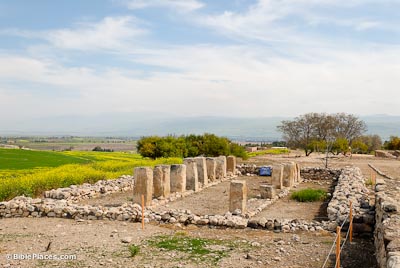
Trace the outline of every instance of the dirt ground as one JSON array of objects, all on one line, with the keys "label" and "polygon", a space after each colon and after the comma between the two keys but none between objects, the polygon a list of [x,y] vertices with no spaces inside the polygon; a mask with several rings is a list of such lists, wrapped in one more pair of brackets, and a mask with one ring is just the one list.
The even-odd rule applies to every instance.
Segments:
[{"label": "dirt ground", "polygon": [[[16,218],[14,219],[0,219],[0,267],[172,267],[280,267],[290,268],[305,267],[314,268],[321,267],[333,243],[333,235],[325,231],[315,232],[277,233],[265,230],[246,229],[242,230],[189,226],[162,225],[148,224],[144,230],[140,229],[140,224],[115,221],[77,221],[65,219],[34,218]],[[228,181],[169,204],[158,209],[175,208],[190,209],[193,213],[206,214],[221,214],[227,211]],[[217,248],[221,255],[218,261],[213,261],[214,256],[206,254],[204,258],[194,257],[185,252],[157,247],[152,241],[162,236],[172,236],[177,232],[184,233],[186,237],[220,241],[219,245],[207,245]],[[284,197],[261,213],[256,217],[277,218],[289,218],[316,219],[321,215],[320,210],[323,203],[310,203],[300,204]],[[389,159],[380,159],[368,156],[353,156],[352,158],[344,157],[332,159],[328,163],[330,167],[359,166],[366,178],[370,177],[369,163],[391,176],[399,179],[400,161]],[[349,246],[347,253],[343,255],[342,267],[375,267],[373,260],[373,245],[370,238],[356,238],[355,243]],[[283,156],[259,156],[251,159],[249,163],[268,164],[283,161],[296,161],[303,167],[323,167],[322,155],[313,154],[309,157],[295,157],[299,152]],[[84,202],[91,204],[98,204],[116,206],[129,201],[132,193],[126,193]],[[41,254],[46,256],[70,254],[76,256],[76,260],[16,260],[34,254]],[[241,177],[247,180],[250,191],[249,196],[257,198],[258,185],[267,178],[256,177]],[[308,187],[328,189],[329,185],[307,184],[299,184],[298,189]],[[139,251],[133,258],[131,255],[128,245],[136,245]],[[333,267],[331,263],[325,267]]]}]

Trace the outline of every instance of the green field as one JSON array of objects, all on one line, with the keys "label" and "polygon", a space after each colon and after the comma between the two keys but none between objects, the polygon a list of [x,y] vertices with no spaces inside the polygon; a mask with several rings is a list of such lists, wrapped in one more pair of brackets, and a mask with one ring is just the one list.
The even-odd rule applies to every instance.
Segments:
[{"label": "green field", "polygon": [[51,152],[43,151],[19,150],[15,149],[0,149],[0,170],[14,170],[29,169],[41,167],[55,167],[60,166],[66,164],[78,164],[87,163],[90,161],[84,158],[66,154],[62,153]]},{"label": "green field", "polygon": [[133,168],[140,166],[153,166],[159,164],[177,164],[182,163],[182,159],[178,158],[162,158],[154,160],[144,158],[137,154],[118,152],[85,152],[73,151],[61,152],[39,151],[31,151],[16,149],[0,149],[0,200],[8,200],[18,195],[37,196],[41,195],[43,191],[55,188],[64,187],[74,184],[81,184],[86,182],[93,183],[99,180],[106,179],[113,179],[125,174],[133,174]]}]

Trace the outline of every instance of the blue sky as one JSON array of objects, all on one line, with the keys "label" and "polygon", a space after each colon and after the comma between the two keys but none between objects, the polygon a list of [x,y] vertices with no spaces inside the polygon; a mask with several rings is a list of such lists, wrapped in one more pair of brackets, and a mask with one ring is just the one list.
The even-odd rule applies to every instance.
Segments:
[{"label": "blue sky", "polygon": [[397,108],[400,103],[400,29],[400,0],[256,0],[252,1],[238,0],[205,1],[197,0],[64,0],[4,1],[0,2],[0,120],[9,125],[33,118],[69,116],[90,116],[127,113],[131,116],[149,114],[167,116],[295,116],[308,112],[345,112],[359,115],[378,114],[400,114]]}]

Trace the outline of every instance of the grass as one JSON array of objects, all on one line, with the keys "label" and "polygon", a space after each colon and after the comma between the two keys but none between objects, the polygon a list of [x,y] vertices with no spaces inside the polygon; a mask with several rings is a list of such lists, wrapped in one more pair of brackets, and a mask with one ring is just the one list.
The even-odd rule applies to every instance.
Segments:
[{"label": "grass", "polygon": [[66,164],[71,164],[75,163],[78,164],[87,163],[91,160],[78,157],[73,155],[69,155],[61,153],[54,152],[40,151],[22,150],[16,149],[0,149],[0,171],[5,169],[10,170],[31,169],[41,167],[55,167],[60,166]]},{"label": "grass", "polygon": [[153,239],[148,241],[150,246],[168,251],[177,251],[185,254],[181,259],[191,260],[196,262],[211,262],[215,264],[224,257],[228,256],[229,252],[238,246],[229,241],[218,240],[201,238],[196,238],[188,236],[182,232],[178,232],[173,235],[169,235],[158,236]]},{"label": "grass", "polygon": [[247,153],[248,155],[248,157],[254,157],[254,156],[270,154],[271,155],[287,154],[291,151],[289,149],[283,148],[278,148],[274,149],[271,149],[259,151]]},{"label": "grass", "polygon": [[318,201],[325,200],[327,195],[325,191],[324,190],[307,188],[307,189],[300,190],[293,193],[292,192],[291,198],[300,202],[313,202]]},{"label": "grass", "polygon": [[[32,196],[39,196],[44,191],[49,190],[54,188],[67,187],[74,184],[91,183],[104,179],[113,179],[125,174],[133,174],[133,168],[140,166],[154,166],[160,164],[177,164],[182,163],[182,159],[178,158],[161,158],[155,160],[144,158],[137,154],[124,153],[118,152],[81,152],[77,151],[67,152],[46,152],[28,151],[15,149],[0,150],[0,201],[12,199],[13,197],[21,195]],[[35,153],[28,156],[36,163],[34,164],[22,159],[27,156],[26,152]],[[69,164],[67,160],[71,160]]]},{"label": "grass", "polygon": [[128,248],[131,255],[131,257],[135,257],[140,251],[140,247],[134,244],[131,245],[130,244]]}]

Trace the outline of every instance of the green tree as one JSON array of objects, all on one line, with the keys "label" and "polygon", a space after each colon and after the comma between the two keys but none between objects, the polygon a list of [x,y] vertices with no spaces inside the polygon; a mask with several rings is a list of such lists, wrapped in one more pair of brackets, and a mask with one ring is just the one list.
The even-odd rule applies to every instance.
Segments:
[{"label": "green tree", "polygon": [[386,141],[384,145],[385,149],[392,150],[399,150],[400,148],[400,138],[396,136],[391,136],[389,141]]},{"label": "green tree", "polygon": [[360,136],[366,131],[366,126],[364,122],[353,115],[341,113],[336,114],[314,113],[308,113],[295,118],[291,120],[282,121],[281,124],[277,128],[283,134],[283,138],[287,143],[289,147],[300,148],[304,150],[306,155],[307,156],[317,149],[316,145],[321,142],[325,142],[325,144],[331,144],[332,141],[340,142],[342,144],[336,144],[338,147],[334,151],[341,150],[339,146],[344,146],[344,142],[342,139],[346,140],[348,145],[355,139]]}]

